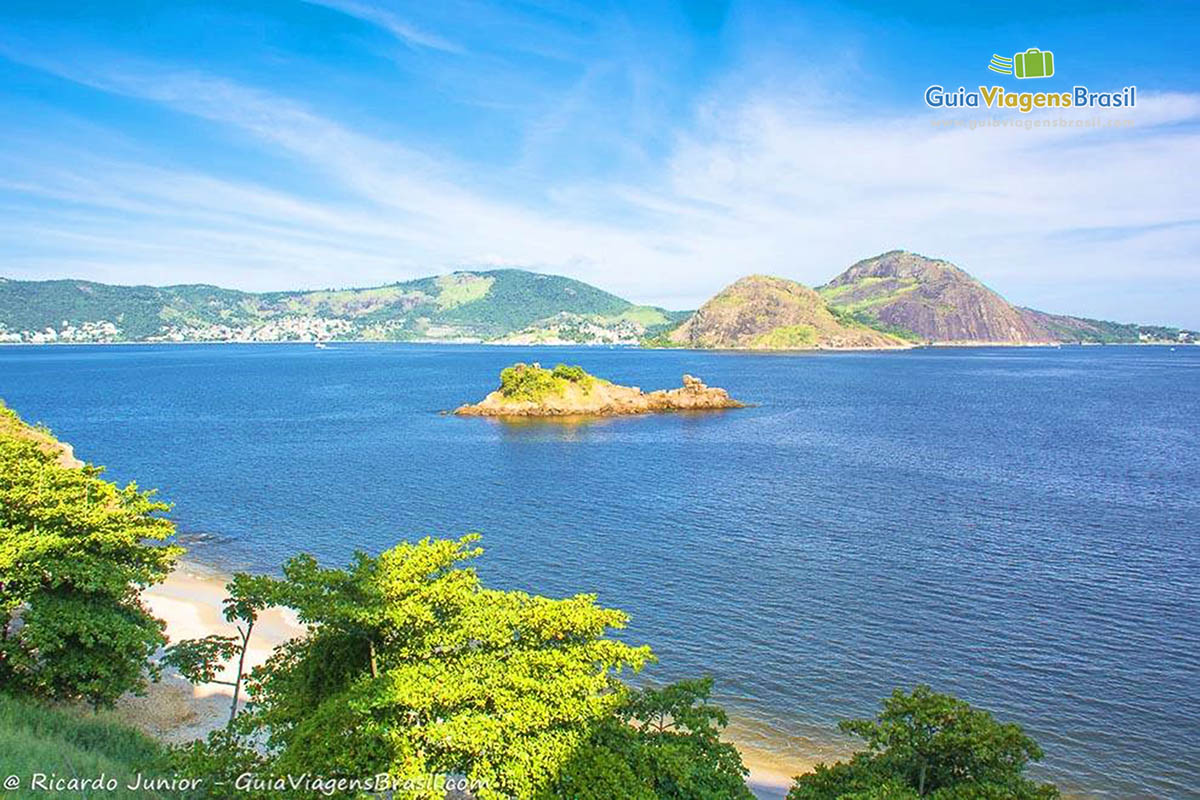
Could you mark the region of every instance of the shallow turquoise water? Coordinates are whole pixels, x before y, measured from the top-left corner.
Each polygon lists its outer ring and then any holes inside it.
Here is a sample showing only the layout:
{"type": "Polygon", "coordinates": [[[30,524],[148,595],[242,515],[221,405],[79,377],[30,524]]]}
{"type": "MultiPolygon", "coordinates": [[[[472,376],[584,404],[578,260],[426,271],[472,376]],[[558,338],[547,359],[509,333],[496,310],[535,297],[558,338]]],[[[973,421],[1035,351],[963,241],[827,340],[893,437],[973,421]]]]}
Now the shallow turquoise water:
{"type": "Polygon", "coordinates": [[[29,419],[47,423],[86,459],[108,465],[110,477],[161,488],[196,558],[219,566],[270,570],[299,548],[338,563],[355,548],[377,551],[403,538],[481,531],[487,551],[480,568],[489,583],[555,595],[587,590],[634,616],[626,638],[652,644],[661,659],[650,680],[712,673],[742,740],[790,757],[837,750],[835,719],[869,714],[892,686],[926,681],[1028,726],[1047,751],[1047,774],[1096,798],[1200,797],[1200,348],[1111,348],[923,350],[888,354],[751,355],[666,351],[357,345],[295,345],[0,348],[0,395],[29,419]],[[499,368],[517,359],[577,363],[602,376],[648,388],[678,385],[682,372],[695,373],[757,407],[737,411],[603,420],[584,425],[510,424],[438,414],[490,391],[499,368]]]}

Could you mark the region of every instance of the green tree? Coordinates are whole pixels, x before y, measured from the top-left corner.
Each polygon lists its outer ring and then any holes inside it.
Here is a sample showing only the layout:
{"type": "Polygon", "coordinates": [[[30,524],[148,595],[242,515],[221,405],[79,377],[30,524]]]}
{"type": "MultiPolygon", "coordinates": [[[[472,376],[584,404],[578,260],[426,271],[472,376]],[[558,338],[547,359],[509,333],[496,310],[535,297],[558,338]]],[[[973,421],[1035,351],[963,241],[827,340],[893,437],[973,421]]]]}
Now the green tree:
{"type": "Polygon", "coordinates": [[[46,432],[25,426],[13,412],[0,404],[0,685],[52,700],[85,699],[96,707],[108,705],[126,691],[142,691],[153,670],[147,659],[165,642],[162,623],[150,615],[140,601],[140,590],[166,578],[182,549],[165,543],[174,533],[173,525],[159,514],[169,508],[132,483],[122,488],[102,479],[103,468],[90,465],[70,467],[65,448],[46,432]]]}
{"type": "Polygon", "coordinates": [[[746,769],[735,746],[720,741],[720,733],[727,723],[725,712],[710,702],[711,679],[682,681],[662,688],[630,692],[613,716],[598,725],[589,741],[579,749],[541,799],[564,798],[583,800],[751,800],[753,796],[745,784],[746,769]]]}
{"type": "Polygon", "coordinates": [[[503,396],[513,401],[539,401],[549,395],[561,393],[564,384],[562,380],[555,377],[553,373],[537,364],[517,363],[502,370],[500,374],[500,391],[503,396]]]}
{"type": "MultiPolygon", "coordinates": [[[[310,773],[354,777],[386,773],[396,780],[419,780],[428,775],[461,775],[479,782],[478,798],[531,797],[552,779],[600,721],[610,718],[626,695],[616,676],[625,668],[639,669],[650,657],[649,649],[632,647],[607,636],[627,622],[624,613],[599,607],[589,594],[556,601],[519,592],[485,589],[466,562],[478,555],[474,535],[456,541],[427,539],[401,545],[374,558],[359,552],[347,569],[322,568],[308,555],[287,562],[273,599],[296,610],[308,627],[305,635],[284,645],[249,679],[250,710],[239,715],[233,728],[243,737],[242,749],[230,749],[228,739],[215,743],[226,750],[221,764],[248,758],[249,741],[264,743],[271,759],[262,769],[277,775],[310,773]]],[[[201,745],[187,755],[193,765],[215,755],[201,745]]],[[[441,797],[434,791],[417,790],[413,797],[441,797]]]]}
{"type": "Polygon", "coordinates": [[[1042,750],[1017,724],[997,722],[989,712],[971,707],[968,703],[922,685],[907,693],[898,689],[885,702],[876,718],[843,721],[839,727],[864,739],[867,749],[846,762],[820,766],[813,773],[798,777],[788,800],[832,800],[921,797],[955,800],[1005,798],[1012,800],[1038,800],[1060,796],[1054,786],[1034,782],[1022,774],[1030,763],[1042,759],[1042,750]]]}
{"type": "Polygon", "coordinates": [[[252,633],[260,612],[272,604],[277,587],[276,582],[268,577],[237,573],[226,586],[228,596],[224,603],[223,613],[227,621],[235,625],[238,636],[210,635],[199,639],[183,640],[167,648],[163,662],[174,667],[191,683],[215,683],[231,686],[233,690],[228,726],[232,726],[237,712],[242,685],[245,677],[245,658],[252,633]],[[223,664],[236,656],[237,662],[233,681],[217,678],[223,664]]]}

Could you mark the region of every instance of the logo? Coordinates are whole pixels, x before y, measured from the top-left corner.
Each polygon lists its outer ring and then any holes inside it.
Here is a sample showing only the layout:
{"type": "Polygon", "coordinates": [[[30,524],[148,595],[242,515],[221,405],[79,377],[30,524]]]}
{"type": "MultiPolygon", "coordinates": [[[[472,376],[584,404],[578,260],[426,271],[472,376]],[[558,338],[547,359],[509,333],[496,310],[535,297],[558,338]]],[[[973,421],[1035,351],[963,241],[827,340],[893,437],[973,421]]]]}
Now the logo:
{"type": "Polygon", "coordinates": [[[1011,75],[1013,70],[1013,59],[995,54],[994,53],[988,67],[991,71],[1003,74],[1011,75]]]}
{"type": "MultiPolygon", "coordinates": [[[[982,108],[998,110],[1012,110],[1022,114],[1028,114],[1036,110],[1077,108],[1106,109],[1132,108],[1136,106],[1136,86],[1127,86],[1115,91],[1093,91],[1083,84],[1057,88],[1047,87],[1047,91],[1009,91],[998,85],[986,86],[980,85],[977,91],[970,91],[964,86],[949,90],[940,84],[933,84],[926,89],[924,97],[926,106],[937,109],[982,108]]],[[[987,67],[990,71],[1019,79],[1050,78],[1055,76],[1055,61],[1053,52],[1033,47],[1009,57],[993,53],[987,67]]]]}
{"type": "Polygon", "coordinates": [[[1038,48],[1030,48],[1022,53],[1017,53],[1011,58],[994,54],[987,68],[994,72],[1007,75],[1014,75],[1017,79],[1046,78],[1054,75],[1054,58],[1052,52],[1039,50],[1038,48]]]}

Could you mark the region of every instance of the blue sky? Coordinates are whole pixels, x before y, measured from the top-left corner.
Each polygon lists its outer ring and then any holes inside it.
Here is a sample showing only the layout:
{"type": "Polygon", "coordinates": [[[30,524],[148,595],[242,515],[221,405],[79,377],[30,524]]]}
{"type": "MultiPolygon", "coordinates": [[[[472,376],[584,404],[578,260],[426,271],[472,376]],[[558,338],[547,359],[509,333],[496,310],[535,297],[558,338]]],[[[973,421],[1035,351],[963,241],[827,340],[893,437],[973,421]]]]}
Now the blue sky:
{"type": "MultiPolygon", "coordinates": [[[[1200,76],[1193,50],[1200,33],[1198,4],[1056,3],[500,3],[355,0],[89,3],[6,0],[0,16],[0,275],[16,278],[78,277],[117,283],[205,282],[250,289],[369,285],[463,268],[519,266],[578,277],[637,301],[690,308],[744,273],[767,272],[818,285],[860,258],[900,247],[957,262],[1015,302],[1061,312],[1200,327],[1200,76]],[[1137,84],[1138,106],[1106,116],[1133,121],[1120,129],[936,128],[933,119],[1015,118],[1015,112],[946,112],[927,109],[921,96],[931,82],[951,88],[998,84],[1012,90],[1116,89],[1137,84]],[[1054,51],[1056,77],[1023,82],[986,71],[989,58],[1032,47],[1054,51]]],[[[1054,111],[1042,117],[1096,117],[1096,113],[1054,111]]]]}

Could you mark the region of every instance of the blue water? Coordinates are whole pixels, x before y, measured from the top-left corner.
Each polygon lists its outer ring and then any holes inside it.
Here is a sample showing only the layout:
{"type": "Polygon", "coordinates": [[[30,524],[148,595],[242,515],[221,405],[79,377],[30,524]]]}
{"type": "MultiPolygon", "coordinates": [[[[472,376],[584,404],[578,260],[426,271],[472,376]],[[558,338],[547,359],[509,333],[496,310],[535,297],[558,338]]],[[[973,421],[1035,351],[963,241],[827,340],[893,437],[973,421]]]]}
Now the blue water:
{"type": "Polygon", "coordinates": [[[556,596],[585,590],[633,615],[627,639],[651,644],[660,658],[649,679],[713,674],[738,741],[788,761],[841,752],[836,719],[870,714],[893,686],[925,681],[1027,726],[1047,751],[1044,774],[1089,797],[1200,798],[1200,348],[1111,348],[924,350],[893,354],[756,355],[661,351],[364,345],[300,346],[0,347],[0,395],[31,420],[43,421],[116,479],[161,489],[197,560],[228,568],[272,569],[300,548],[340,563],[356,548],[377,551],[405,538],[481,531],[487,551],[479,567],[487,582],[556,596]],[[757,407],[728,412],[518,425],[438,414],[490,391],[499,368],[517,359],[576,362],[607,378],[648,388],[678,385],[682,372],[697,374],[757,407]]]}

